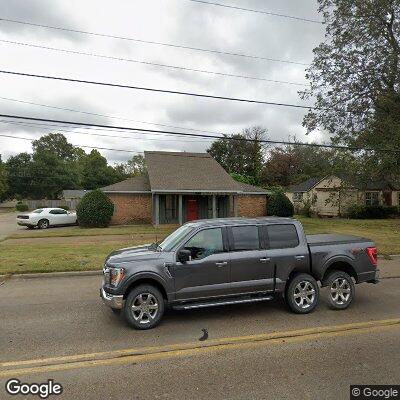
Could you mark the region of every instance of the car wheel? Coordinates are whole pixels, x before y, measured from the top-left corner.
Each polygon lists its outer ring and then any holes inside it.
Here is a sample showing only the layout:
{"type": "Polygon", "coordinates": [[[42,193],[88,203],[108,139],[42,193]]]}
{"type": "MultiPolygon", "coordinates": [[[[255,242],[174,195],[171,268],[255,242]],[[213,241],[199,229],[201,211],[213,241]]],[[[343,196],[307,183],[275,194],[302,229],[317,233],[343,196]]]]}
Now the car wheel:
{"type": "Polygon", "coordinates": [[[353,281],[351,277],[347,273],[340,271],[334,271],[327,276],[326,283],[329,291],[328,296],[329,305],[332,309],[336,309],[341,310],[348,308],[353,300],[355,293],[355,286],[353,281]]]}
{"type": "Polygon", "coordinates": [[[151,285],[141,285],[132,289],[127,298],[124,307],[124,316],[129,325],[136,329],[150,329],[159,324],[164,313],[165,306],[163,297],[160,291],[155,287],[151,285]]]}
{"type": "Polygon", "coordinates": [[[39,221],[37,226],[38,226],[39,229],[47,229],[49,226],[49,221],[47,219],[43,219],[39,221]]]}
{"type": "Polygon", "coordinates": [[[286,289],[285,298],[288,305],[291,310],[295,313],[302,314],[306,314],[312,312],[316,307],[318,303],[319,299],[319,287],[317,282],[311,275],[305,274],[299,274],[294,277],[290,282],[286,289]]]}

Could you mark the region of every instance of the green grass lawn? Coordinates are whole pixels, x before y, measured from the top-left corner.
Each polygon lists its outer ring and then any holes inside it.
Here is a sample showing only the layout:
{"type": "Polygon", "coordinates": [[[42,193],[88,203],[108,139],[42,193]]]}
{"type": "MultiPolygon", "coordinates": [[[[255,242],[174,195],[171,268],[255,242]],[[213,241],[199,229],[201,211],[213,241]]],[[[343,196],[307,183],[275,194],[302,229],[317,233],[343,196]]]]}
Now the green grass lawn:
{"type": "MultiPolygon", "coordinates": [[[[22,231],[11,236],[12,240],[6,240],[0,243],[0,274],[15,273],[91,270],[101,269],[105,258],[111,251],[119,248],[137,245],[161,239],[176,228],[172,226],[164,226],[157,228],[147,225],[134,225],[105,228],[89,229],[74,227],[51,229],[40,231],[22,231]],[[104,242],[100,239],[104,235],[104,242]],[[66,238],[64,243],[62,237],[66,238]]],[[[400,254],[400,220],[365,220],[325,219],[297,217],[303,224],[307,234],[322,233],[337,233],[352,234],[366,237],[375,241],[381,254],[400,254]]]]}

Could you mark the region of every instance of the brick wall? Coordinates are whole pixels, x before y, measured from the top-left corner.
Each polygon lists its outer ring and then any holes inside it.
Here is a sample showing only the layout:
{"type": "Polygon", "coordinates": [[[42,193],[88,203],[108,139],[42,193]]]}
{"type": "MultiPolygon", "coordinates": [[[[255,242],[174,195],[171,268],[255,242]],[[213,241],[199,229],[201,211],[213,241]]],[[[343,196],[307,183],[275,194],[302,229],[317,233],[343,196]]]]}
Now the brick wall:
{"type": "Polygon", "coordinates": [[[242,217],[258,217],[266,215],[266,211],[267,199],[266,195],[239,195],[236,197],[237,211],[237,216],[242,217]]]}
{"type": "Polygon", "coordinates": [[[150,194],[113,194],[107,193],[108,196],[114,204],[114,213],[110,224],[143,224],[152,223],[152,198],[150,194]]]}

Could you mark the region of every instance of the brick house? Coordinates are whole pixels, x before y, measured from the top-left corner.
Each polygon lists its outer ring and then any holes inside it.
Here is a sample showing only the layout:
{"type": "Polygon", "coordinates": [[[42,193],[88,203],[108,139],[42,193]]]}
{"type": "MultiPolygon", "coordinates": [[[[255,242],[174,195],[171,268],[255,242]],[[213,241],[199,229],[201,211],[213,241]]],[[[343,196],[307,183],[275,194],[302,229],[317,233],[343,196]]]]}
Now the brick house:
{"type": "Polygon", "coordinates": [[[168,224],[181,224],[188,221],[197,219],[235,216],[254,217],[266,215],[266,205],[268,192],[261,188],[235,181],[222,167],[218,162],[207,153],[145,151],[145,158],[148,174],[144,176],[133,177],[109,186],[102,188],[114,204],[115,208],[112,220],[112,224],[135,224],[139,223],[168,224]]]}

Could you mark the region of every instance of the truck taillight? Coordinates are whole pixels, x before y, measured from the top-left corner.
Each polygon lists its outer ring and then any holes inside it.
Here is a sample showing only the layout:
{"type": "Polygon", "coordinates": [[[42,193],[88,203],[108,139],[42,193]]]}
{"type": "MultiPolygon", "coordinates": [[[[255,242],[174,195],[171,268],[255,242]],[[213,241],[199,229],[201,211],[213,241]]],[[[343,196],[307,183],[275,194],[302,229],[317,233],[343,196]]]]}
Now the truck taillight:
{"type": "Polygon", "coordinates": [[[370,260],[373,265],[377,266],[377,248],[375,247],[368,247],[366,250],[368,256],[370,260]]]}

